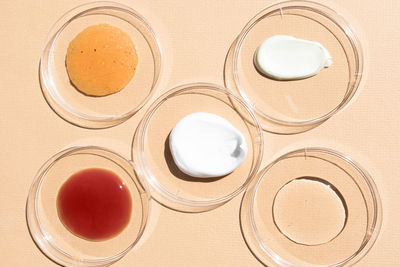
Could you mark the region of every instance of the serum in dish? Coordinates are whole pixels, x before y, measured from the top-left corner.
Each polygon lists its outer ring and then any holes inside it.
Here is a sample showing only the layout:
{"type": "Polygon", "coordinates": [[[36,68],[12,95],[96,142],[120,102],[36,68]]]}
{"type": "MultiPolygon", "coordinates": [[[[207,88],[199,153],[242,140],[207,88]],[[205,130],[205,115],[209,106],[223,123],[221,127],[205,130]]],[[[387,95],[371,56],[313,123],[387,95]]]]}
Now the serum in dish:
{"type": "Polygon", "coordinates": [[[92,241],[100,241],[112,238],[121,232],[128,224],[130,220],[132,207],[132,202],[129,190],[123,181],[114,173],[106,169],[94,168],[82,170],[72,175],[61,187],[57,196],[57,208],[59,217],[61,221],[68,230],[79,237],[92,241]]]}

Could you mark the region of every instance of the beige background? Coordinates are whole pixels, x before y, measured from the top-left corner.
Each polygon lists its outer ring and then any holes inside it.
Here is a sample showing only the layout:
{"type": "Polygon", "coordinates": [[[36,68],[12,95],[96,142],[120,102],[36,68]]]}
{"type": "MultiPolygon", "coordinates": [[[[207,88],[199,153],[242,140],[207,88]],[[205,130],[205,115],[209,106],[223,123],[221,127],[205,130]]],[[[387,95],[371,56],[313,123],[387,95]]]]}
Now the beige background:
{"type": "MultiPolygon", "coordinates": [[[[25,204],[31,181],[39,167],[51,156],[65,147],[75,144],[92,144],[106,146],[130,157],[130,144],[133,132],[144,110],[119,126],[104,130],[87,130],[73,126],[58,117],[49,107],[42,96],[38,80],[38,67],[41,50],[50,27],[64,12],[86,1],[74,0],[16,0],[12,1],[1,1],[0,31],[1,44],[0,55],[0,110],[1,143],[0,154],[1,182],[0,191],[0,266],[55,266],[35,246],[28,233],[25,218],[25,204]]],[[[352,22],[361,38],[365,54],[366,72],[358,92],[346,108],[322,125],[308,132],[291,136],[265,134],[266,142],[263,167],[278,155],[293,149],[308,145],[329,147],[350,155],[371,173],[380,191],[384,212],[384,219],[380,236],[371,251],[357,266],[400,266],[400,181],[399,177],[400,149],[399,131],[400,99],[400,52],[400,1],[394,0],[373,1],[338,0],[333,3],[322,1],[339,10],[352,22]]],[[[164,53],[164,69],[157,92],[153,99],[170,88],[183,83],[201,81],[223,84],[223,65],[225,56],[231,43],[248,20],[262,8],[270,5],[272,1],[192,0],[122,1],[145,16],[158,34],[164,53]]],[[[144,237],[136,247],[114,266],[261,266],[247,248],[240,232],[238,213],[241,195],[227,204],[215,210],[199,214],[187,214],[175,212],[162,207],[154,202],[149,225],[144,237]]]]}

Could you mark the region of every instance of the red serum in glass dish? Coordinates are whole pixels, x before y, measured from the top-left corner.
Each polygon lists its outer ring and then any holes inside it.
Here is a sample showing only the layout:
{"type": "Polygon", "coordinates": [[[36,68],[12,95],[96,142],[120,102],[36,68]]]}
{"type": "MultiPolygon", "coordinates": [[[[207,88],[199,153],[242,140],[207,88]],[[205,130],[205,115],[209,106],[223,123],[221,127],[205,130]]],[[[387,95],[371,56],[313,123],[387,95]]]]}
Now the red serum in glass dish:
{"type": "Polygon", "coordinates": [[[82,238],[92,241],[99,241],[109,239],[117,235],[128,225],[131,216],[132,202],[130,193],[124,182],[113,172],[105,169],[96,168],[82,170],[74,174],[63,184],[58,193],[57,200],[57,207],[59,218],[67,229],[74,234],[82,238]]]}

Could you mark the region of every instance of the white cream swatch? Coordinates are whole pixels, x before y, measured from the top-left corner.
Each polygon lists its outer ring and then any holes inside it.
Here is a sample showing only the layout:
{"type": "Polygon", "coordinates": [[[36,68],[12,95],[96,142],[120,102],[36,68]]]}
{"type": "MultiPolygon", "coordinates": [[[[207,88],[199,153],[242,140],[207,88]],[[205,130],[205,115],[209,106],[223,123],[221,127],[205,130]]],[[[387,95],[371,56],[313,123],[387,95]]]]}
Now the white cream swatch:
{"type": "Polygon", "coordinates": [[[179,169],[190,176],[204,178],[224,176],[235,170],[245,159],[247,152],[247,146],[244,136],[227,120],[217,115],[209,113],[199,112],[188,115],[180,120],[175,126],[171,132],[169,138],[170,149],[174,160],[179,169]]]}
{"type": "Polygon", "coordinates": [[[328,67],[332,64],[332,58],[329,52],[324,46],[317,42],[300,39],[291,36],[283,35],[275,35],[263,41],[256,51],[254,57],[254,63],[258,71],[267,76],[279,80],[296,80],[310,77],[319,73],[323,68],[328,67]]]}

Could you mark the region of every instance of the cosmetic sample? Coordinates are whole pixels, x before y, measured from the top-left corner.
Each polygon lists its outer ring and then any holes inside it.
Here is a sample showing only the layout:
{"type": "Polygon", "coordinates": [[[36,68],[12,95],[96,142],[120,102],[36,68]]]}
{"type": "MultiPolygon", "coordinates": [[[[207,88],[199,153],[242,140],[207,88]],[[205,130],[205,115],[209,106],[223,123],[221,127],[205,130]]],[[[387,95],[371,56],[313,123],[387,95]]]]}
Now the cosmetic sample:
{"type": "Polygon", "coordinates": [[[109,239],[120,233],[128,225],[131,216],[132,202],[130,193],[127,187],[117,175],[111,171],[104,169],[95,168],[91,169],[85,169],[72,175],[62,186],[59,191],[57,197],[57,209],[60,220],[69,231],[82,238],[92,241],[99,241],[109,239]]]}
{"type": "Polygon", "coordinates": [[[186,116],[177,123],[171,132],[169,138],[170,149],[174,160],[179,169],[183,172],[191,176],[201,178],[218,177],[226,175],[235,170],[245,159],[247,152],[247,146],[244,136],[227,120],[217,115],[209,113],[197,112],[186,116]]]}
{"type": "Polygon", "coordinates": [[[280,80],[294,80],[307,78],[316,75],[323,69],[330,66],[332,63],[332,58],[329,52],[324,46],[317,42],[300,39],[291,36],[283,35],[275,35],[263,41],[254,54],[254,62],[255,66],[259,72],[273,79],[280,80]]]}
{"type": "Polygon", "coordinates": [[[118,28],[105,24],[101,24],[88,27],[81,32],[70,42],[66,56],[66,67],[71,83],[82,93],[89,96],[106,96],[121,91],[130,81],[135,73],[138,62],[138,58],[135,47],[129,35],[118,28]]]}

